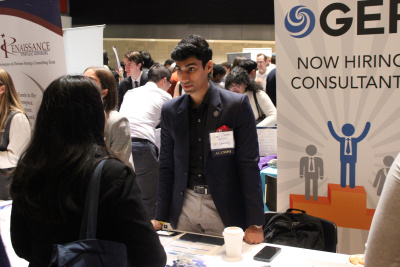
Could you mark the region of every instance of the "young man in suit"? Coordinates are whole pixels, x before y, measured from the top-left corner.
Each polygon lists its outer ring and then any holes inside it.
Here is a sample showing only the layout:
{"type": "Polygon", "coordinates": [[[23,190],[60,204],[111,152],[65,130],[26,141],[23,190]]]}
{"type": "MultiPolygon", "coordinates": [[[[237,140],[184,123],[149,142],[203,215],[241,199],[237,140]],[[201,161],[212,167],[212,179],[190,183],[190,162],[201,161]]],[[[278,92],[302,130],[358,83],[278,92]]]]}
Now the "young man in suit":
{"type": "Polygon", "coordinates": [[[123,61],[125,66],[125,70],[127,73],[127,78],[122,80],[118,87],[118,111],[120,108],[125,94],[128,90],[142,86],[146,84],[148,80],[147,73],[148,75],[148,70],[142,70],[144,60],[142,56],[139,52],[132,51],[125,54],[123,61]]]}
{"type": "Polygon", "coordinates": [[[245,241],[251,244],[261,243],[264,239],[263,232],[264,217],[261,182],[258,166],[259,154],[255,119],[247,96],[230,92],[216,87],[208,78],[213,67],[212,51],[204,38],[193,34],[180,41],[171,54],[176,63],[178,76],[185,94],[164,104],[161,115],[161,140],[160,169],[155,220],[152,221],[156,230],[161,228],[161,221],[169,221],[172,227],[180,230],[220,236],[226,226],[238,226],[245,230],[245,241]]]}

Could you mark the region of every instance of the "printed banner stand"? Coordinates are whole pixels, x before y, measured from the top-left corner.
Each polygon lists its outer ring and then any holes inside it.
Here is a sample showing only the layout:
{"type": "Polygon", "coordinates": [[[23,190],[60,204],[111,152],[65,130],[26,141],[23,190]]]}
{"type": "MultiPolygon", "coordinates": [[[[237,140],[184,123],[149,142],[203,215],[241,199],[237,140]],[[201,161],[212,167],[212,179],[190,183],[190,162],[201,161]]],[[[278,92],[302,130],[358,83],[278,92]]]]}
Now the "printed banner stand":
{"type": "Polygon", "coordinates": [[[11,76],[14,82],[18,94],[32,124],[33,125],[36,119],[36,114],[41,101],[43,92],[48,85],[56,78],[66,74],[66,70],[59,4],[58,1],[42,0],[19,1],[17,0],[0,1],[0,25],[2,25],[0,32],[0,67],[6,70],[11,76]]]}
{"type": "Polygon", "coordinates": [[[299,0],[297,1],[275,1],[275,17],[277,64],[278,136],[278,210],[283,211],[290,207],[306,210],[309,214],[327,219],[336,223],[339,230],[339,252],[348,254],[363,253],[372,219],[388,169],[400,149],[399,105],[400,93],[400,55],[398,48],[400,38],[398,26],[400,1],[357,1],[299,0]]]}

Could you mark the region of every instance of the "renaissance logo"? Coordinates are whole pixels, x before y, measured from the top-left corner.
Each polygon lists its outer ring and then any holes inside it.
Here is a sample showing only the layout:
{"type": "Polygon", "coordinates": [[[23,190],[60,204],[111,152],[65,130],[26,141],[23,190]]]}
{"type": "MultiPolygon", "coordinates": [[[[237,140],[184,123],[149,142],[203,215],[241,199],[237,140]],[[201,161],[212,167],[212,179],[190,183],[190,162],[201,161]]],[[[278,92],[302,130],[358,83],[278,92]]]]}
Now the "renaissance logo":
{"type": "Polygon", "coordinates": [[[298,38],[302,38],[308,36],[313,30],[315,26],[315,17],[312,11],[301,5],[293,8],[291,10],[286,16],[285,21],[285,25],[286,29],[290,32],[292,37],[298,38]]]}
{"type": "Polygon", "coordinates": [[[30,56],[43,55],[47,55],[50,50],[50,42],[41,42],[21,43],[23,44],[17,43],[17,38],[7,36],[3,33],[1,36],[2,40],[1,44],[0,49],[4,52],[5,58],[9,58],[10,55],[19,56],[30,56]]]}

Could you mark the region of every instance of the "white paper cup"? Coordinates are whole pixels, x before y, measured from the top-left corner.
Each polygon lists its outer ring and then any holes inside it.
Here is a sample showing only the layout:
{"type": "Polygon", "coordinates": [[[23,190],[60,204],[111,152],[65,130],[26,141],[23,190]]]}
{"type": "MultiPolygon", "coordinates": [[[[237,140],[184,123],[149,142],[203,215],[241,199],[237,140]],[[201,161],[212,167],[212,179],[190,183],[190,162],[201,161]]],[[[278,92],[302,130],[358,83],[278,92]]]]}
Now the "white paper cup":
{"type": "Polygon", "coordinates": [[[241,255],[242,245],[244,233],[242,229],[239,227],[229,227],[225,228],[223,233],[226,252],[227,256],[230,257],[240,257],[241,255]]]}

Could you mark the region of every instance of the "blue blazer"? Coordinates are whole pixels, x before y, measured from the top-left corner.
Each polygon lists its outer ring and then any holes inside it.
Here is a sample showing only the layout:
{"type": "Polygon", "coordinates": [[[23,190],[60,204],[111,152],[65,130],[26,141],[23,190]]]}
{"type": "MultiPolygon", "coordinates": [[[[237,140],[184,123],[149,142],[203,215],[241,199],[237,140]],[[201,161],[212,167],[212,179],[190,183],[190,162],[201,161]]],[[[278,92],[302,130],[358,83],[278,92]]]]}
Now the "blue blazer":
{"type": "MultiPolygon", "coordinates": [[[[264,225],[264,216],[262,192],[260,173],[258,166],[259,156],[258,140],[254,115],[247,96],[242,94],[233,93],[227,90],[221,89],[210,83],[211,89],[210,103],[208,109],[204,140],[204,159],[205,173],[210,192],[218,212],[225,226],[238,226],[244,229],[251,225],[264,225]],[[225,125],[234,130],[235,145],[234,154],[215,157],[211,155],[209,133],[214,132],[220,127],[225,125]]],[[[164,104],[161,114],[161,138],[160,169],[155,219],[162,221],[169,221],[175,229],[181,210],[188,180],[189,160],[189,95],[185,95],[172,99],[164,104]]]]}

